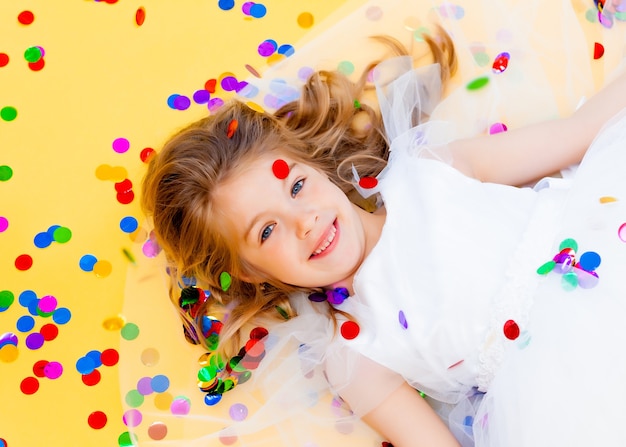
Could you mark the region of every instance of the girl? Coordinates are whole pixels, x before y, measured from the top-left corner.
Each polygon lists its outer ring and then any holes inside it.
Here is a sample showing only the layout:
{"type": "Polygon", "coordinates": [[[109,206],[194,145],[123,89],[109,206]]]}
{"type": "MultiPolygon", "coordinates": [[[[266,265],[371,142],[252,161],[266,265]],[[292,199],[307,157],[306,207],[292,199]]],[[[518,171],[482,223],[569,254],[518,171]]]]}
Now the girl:
{"type": "MultiPolygon", "coordinates": [[[[173,295],[184,313],[188,337],[214,351],[218,331],[220,353],[232,359],[227,367],[218,362],[205,382],[223,380],[207,394],[222,395],[230,385],[226,376],[246,381],[242,365],[272,384],[282,382],[285,374],[261,369],[262,363],[281,361],[288,347],[280,341],[288,335],[298,342],[296,365],[314,386],[297,378],[284,389],[310,391],[324,381],[359,416],[397,447],[429,445],[623,445],[626,441],[619,424],[626,411],[626,361],[614,351],[626,341],[623,331],[615,331],[626,308],[619,270],[626,265],[621,229],[626,213],[620,199],[626,195],[623,177],[626,155],[620,146],[625,133],[626,77],[621,77],[584,104],[572,116],[494,135],[450,141],[448,124],[423,120],[433,112],[441,85],[454,70],[455,60],[451,43],[444,34],[427,40],[437,65],[415,72],[408,57],[384,61],[374,72],[382,118],[362,100],[365,77],[354,85],[337,73],[318,72],[306,83],[300,99],[279,109],[274,115],[256,112],[236,101],[175,135],[152,161],[144,183],[143,205],[153,218],[156,238],[166,254],[174,284],[192,285],[173,295]],[[563,180],[543,180],[534,189],[518,187],[579,162],[587,154],[571,184],[563,180]],[[237,353],[249,329],[261,323],[271,331],[256,331],[237,353]],[[449,423],[445,425],[416,389],[424,392],[449,423]],[[203,317],[222,313],[221,324],[203,317]]],[[[282,397],[227,434],[245,434],[264,426],[262,413],[280,410],[280,403],[297,412],[306,402],[279,390],[282,397]]]]}

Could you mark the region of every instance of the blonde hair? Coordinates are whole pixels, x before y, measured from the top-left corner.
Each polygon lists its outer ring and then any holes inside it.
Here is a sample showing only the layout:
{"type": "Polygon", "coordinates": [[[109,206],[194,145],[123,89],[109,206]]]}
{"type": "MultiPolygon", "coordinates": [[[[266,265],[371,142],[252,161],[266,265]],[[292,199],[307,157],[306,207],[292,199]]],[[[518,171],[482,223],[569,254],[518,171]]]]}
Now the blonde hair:
{"type": "MultiPolygon", "coordinates": [[[[174,135],[151,161],[143,182],[142,205],[147,215],[152,216],[156,238],[166,255],[172,281],[169,294],[178,308],[180,292],[175,285],[182,285],[186,276],[195,278],[199,286],[210,291],[209,298],[196,309],[198,317],[194,318],[181,309],[181,315],[187,334],[194,334],[191,341],[207,344],[202,336],[201,317],[219,312],[227,314],[220,336],[220,351],[231,355],[239,349],[240,333],[245,326],[258,320],[290,317],[295,314],[289,305],[288,296],[299,288],[270,279],[260,284],[241,279],[264,277],[238,256],[235,245],[215,223],[222,210],[214,209],[213,192],[247,163],[266,153],[279,150],[283,154],[321,170],[349,196],[354,197],[354,189],[348,167],[354,164],[362,176],[375,175],[385,166],[389,149],[380,115],[376,109],[359,102],[368,87],[366,80],[367,73],[376,63],[372,63],[357,82],[352,82],[338,72],[320,71],[311,76],[303,88],[299,99],[284,106],[274,114],[258,113],[237,100],[226,104],[215,113],[192,124],[174,135]],[[229,288],[224,291],[219,279],[223,272],[228,272],[232,280],[229,288]],[[354,125],[365,114],[369,126],[354,125]]],[[[426,36],[425,40],[436,63],[440,63],[443,85],[455,70],[456,62],[453,45],[447,34],[441,30],[435,38],[426,36]]],[[[398,55],[407,53],[400,44],[389,38],[378,37],[398,55]]],[[[334,322],[336,311],[329,304],[326,310],[334,322]]]]}

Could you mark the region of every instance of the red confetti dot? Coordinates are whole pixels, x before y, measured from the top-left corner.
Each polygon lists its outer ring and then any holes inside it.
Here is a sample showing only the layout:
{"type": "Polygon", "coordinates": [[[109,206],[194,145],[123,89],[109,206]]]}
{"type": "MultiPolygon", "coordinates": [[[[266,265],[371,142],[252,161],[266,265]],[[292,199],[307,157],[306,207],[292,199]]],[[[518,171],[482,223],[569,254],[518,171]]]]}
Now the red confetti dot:
{"type": "Polygon", "coordinates": [[[252,339],[260,340],[268,335],[268,330],[262,327],[257,327],[253,329],[252,329],[249,337],[252,339]]]}
{"type": "Polygon", "coordinates": [[[289,173],[289,167],[285,161],[281,159],[275,160],[272,166],[272,171],[275,176],[279,179],[284,179],[288,177],[289,173]]]}
{"type": "Polygon", "coordinates": [[[57,326],[53,324],[50,323],[45,325],[40,329],[40,333],[44,338],[45,341],[51,341],[55,339],[58,335],[59,331],[57,326]]]}
{"type": "Polygon", "coordinates": [[[359,186],[365,189],[369,189],[377,187],[378,181],[376,178],[371,177],[364,177],[359,180],[359,186]]]}
{"type": "Polygon", "coordinates": [[[238,121],[234,119],[230,121],[230,122],[228,125],[227,132],[227,136],[229,139],[233,137],[236,130],[237,130],[238,126],[238,121]]]}
{"type": "Polygon", "coordinates": [[[5,53],[0,53],[0,67],[2,67],[6,66],[9,62],[9,56],[5,53]]]}
{"type": "Polygon", "coordinates": [[[595,60],[600,59],[604,54],[604,52],[605,50],[603,45],[597,42],[594,45],[594,56],[593,56],[595,60]]]}
{"type": "Polygon", "coordinates": [[[261,356],[265,351],[265,347],[263,342],[259,340],[253,339],[249,339],[245,346],[246,354],[250,356],[255,358],[261,356]]]}
{"type": "Polygon", "coordinates": [[[27,395],[31,395],[38,391],[39,387],[39,382],[37,378],[33,377],[28,377],[24,379],[23,379],[20,385],[21,392],[27,395]]]}
{"type": "Polygon", "coordinates": [[[31,268],[33,264],[33,260],[31,256],[27,254],[22,254],[17,257],[15,261],[15,266],[18,270],[23,271],[27,270],[31,268]]]}
{"type": "Polygon", "coordinates": [[[106,424],[107,422],[107,418],[106,414],[100,411],[96,411],[92,413],[91,413],[88,418],[88,425],[94,429],[99,429],[103,428],[106,424]]]}
{"type": "Polygon", "coordinates": [[[135,16],[135,21],[138,26],[142,26],[145,20],[146,16],[146,12],[144,7],[141,7],[137,9],[135,16]]]}
{"type": "Polygon", "coordinates": [[[119,193],[123,193],[131,190],[133,185],[132,182],[128,179],[124,179],[123,181],[115,183],[115,190],[119,193]]]}
{"type": "Polygon", "coordinates": [[[28,64],[29,68],[33,71],[39,71],[43,69],[45,65],[45,61],[43,57],[36,62],[30,63],[28,64]]]}
{"type": "Polygon", "coordinates": [[[100,382],[101,378],[101,375],[99,371],[100,370],[94,369],[91,373],[82,375],[82,380],[84,384],[88,386],[92,386],[96,385],[100,382]]]}
{"type": "Polygon", "coordinates": [[[49,362],[45,360],[40,360],[33,365],[33,373],[34,373],[36,377],[41,377],[39,378],[45,377],[45,374],[44,369],[48,364],[49,362]]]}
{"type": "Polygon", "coordinates": [[[18,16],[18,22],[24,25],[29,25],[33,23],[34,19],[34,15],[31,11],[25,10],[26,11],[22,11],[18,16]]]}
{"type": "Polygon", "coordinates": [[[118,193],[116,197],[117,197],[117,201],[122,204],[130,204],[134,199],[134,192],[131,190],[122,193],[118,193]]]}
{"type": "Polygon", "coordinates": [[[205,90],[209,91],[209,93],[214,94],[216,90],[217,80],[215,79],[209,79],[205,84],[205,90]]]}
{"type": "Polygon", "coordinates": [[[150,158],[156,153],[154,149],[148,147],[143,149],[140,153],[140,157],[141,161],[145,163],[149,162],[150,158]]]}
{"type": "Polygon", "coordinates": [[[114,366],[119,360],[119,356],[118,352],[114,349],[111,348],[106,350],[101,353],[101,361],[103,365],[108,366],[114,366]]]}
{"type": "Polygon", "coordinates": [[[509,320],[505,322],[503,329],[505,337],[511,340],[514,340],[518,338],[520,334],[520,329],[518,325],[515,321],[511,320],[509,320]]]}
{"type": "Polygon", "coordinates": [[[360,331],[360,327],[356,322],[352,321],[345,321],[341,326],[340,330],[341,334],[345,339],[349,340],[353,339],[357,337],[360,331]]]}

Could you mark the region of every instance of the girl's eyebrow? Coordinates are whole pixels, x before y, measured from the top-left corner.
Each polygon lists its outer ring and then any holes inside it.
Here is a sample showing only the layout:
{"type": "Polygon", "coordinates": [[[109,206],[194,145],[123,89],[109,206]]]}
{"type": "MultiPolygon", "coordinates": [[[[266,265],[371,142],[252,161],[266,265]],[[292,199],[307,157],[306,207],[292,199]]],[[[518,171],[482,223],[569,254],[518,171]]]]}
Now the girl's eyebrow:
{"type": "MultiPolygon", "coordinates": [[[[260,214],[255,215],[250,222],[246,227],[244,234],[244,238],[250,243],[251,234],[252,230],[260,218],[260,214]]],[[[292,177],[293,168],[297,166],[297,162],[292,162],[288,165],[289,171],[288,176],[283,179],[279,179],[283,182],[283,186],[284,184],[290,185],[290,182],[286,182],[292,177]]]]}

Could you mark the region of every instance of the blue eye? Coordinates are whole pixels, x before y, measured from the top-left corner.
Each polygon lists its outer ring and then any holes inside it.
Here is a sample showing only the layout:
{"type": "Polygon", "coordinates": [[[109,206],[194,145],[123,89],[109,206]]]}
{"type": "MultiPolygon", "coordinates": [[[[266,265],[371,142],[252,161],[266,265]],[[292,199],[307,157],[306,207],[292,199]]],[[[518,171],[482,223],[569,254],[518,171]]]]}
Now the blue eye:
{"type": "Polygon", "coordinates": [[[303,187],[304,183],[304,179],[301,179],[294,184],[291,191],[292,197],[294,197],[300,192],[303,187]]]}
{"type": "Polygon", "coordinates": [[[264,228],[261,234],[261,242],[264,242],[271,234],[274,228],[275,224],[271,224],[273,225],[268,225],[268,226],[264,228]]]}

